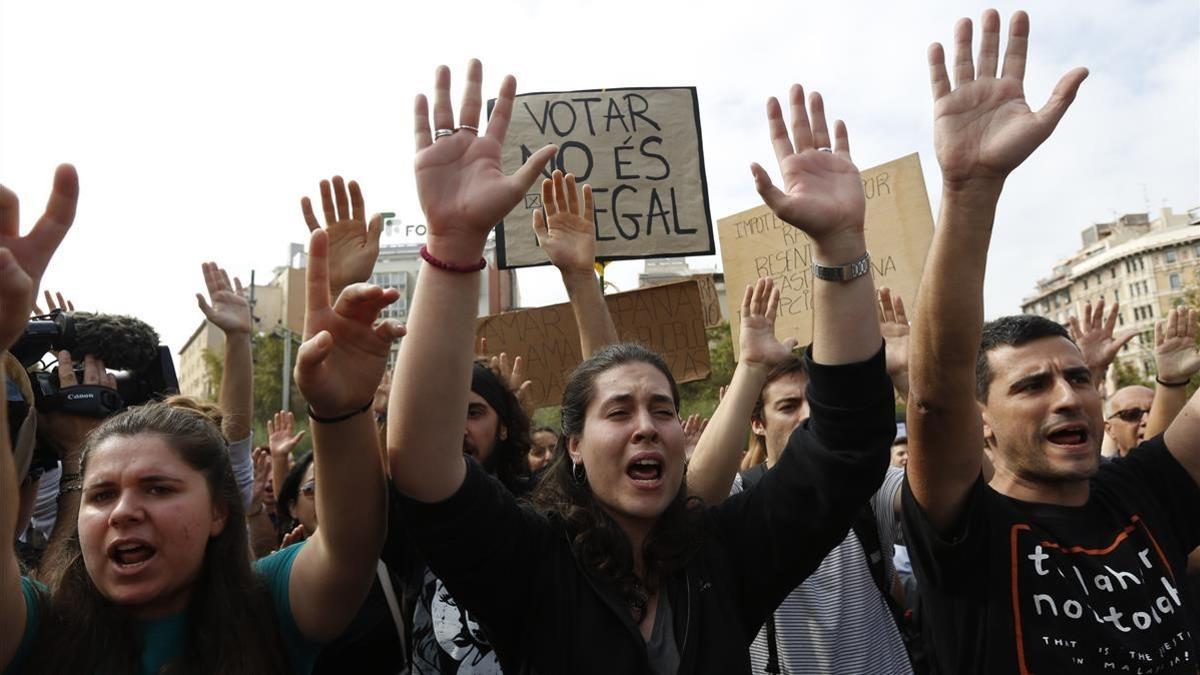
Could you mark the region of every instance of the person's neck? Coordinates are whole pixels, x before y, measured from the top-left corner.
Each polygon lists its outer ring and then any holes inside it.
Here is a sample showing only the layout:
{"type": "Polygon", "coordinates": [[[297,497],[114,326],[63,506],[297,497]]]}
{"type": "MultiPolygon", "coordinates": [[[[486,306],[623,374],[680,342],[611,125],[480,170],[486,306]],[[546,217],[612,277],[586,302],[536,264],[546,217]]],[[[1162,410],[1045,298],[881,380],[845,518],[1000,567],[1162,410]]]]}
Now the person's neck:
{"type": "Polygon", "coordinates": [[[170,617],[186,611],[190,600],[190,588],[167,597],[156,599],[148,603],[130,608],[130,613],[140,621],[152,621],[170,617]]]}
{"type": "Polygon", "coordinates": [[[766,467],[769,471],[776,464],[782,454],[783,448],[774,449],[774,450],[768,447],[766,453],[766,457],[764,461],[766,467]]]}
{"type": "Polygon", "coordinates": [[[1050,483],[1042,481],[1037,481],[1021,476],[998,462],[990,486],[996,491],[1009,497],[1020,501],[1074,507],[1082,506],[1087,503],[1090,495],[1090,482],[1086,479],[1050,483]]]}

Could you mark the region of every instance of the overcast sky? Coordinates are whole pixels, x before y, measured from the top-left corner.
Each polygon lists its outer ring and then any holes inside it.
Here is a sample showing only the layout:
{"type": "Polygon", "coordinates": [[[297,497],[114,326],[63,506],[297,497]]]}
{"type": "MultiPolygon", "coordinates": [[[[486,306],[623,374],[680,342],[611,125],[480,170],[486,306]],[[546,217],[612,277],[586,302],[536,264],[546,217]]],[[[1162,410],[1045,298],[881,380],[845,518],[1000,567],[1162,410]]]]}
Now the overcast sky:
{"type": "MultiPolygon", "coordinates": [[[[931,41],[950,42],[954,20],[995,5],[976,2],[873,3],[735,2],[442,2],[413,5],[390,2],[38,2],[1,0],[0,8],[0,181],[22,196],[24,227],[42,211],[55,164],[71,161],[80,169],[82,192],[77,222],[53,262],[42,287],[62,290],[82,309],[137,315],[152,324],[176,353],[201,319],[193,294],[204,289],[199,263],[214,259],[245,280],[285,263],[288,241],[308,241],[298,199],[316,193],[318,180],[339,173],[362,183],[369,211],[394,211],[407,223],[423,222],[412,181],[412,97],[431,88],[433,68],[445,62],[460,76],[468,57],[484,61],[485,96],[493,96],[503,73],[516,74],[519,91],[690,85],[698,87],[713,219],[757,205],[748,164],[775,165],[765,129],[764,101],[797,81],[824,94],[829,114],[847,120],[857,166],[867,167],[919,151],[936,213],[940,178],[932,153],[931,106],[924,52],[931,41]]],[[[1168,205],[1180,212],[1200,204],[1200,4],[1193,0],[1141,2],[1031,3],[1031,44],[1026,89],[1031,105],[1039,108],[1062,72],[1081,64],[1092,71],[1055,135],[1010,178],[998,213],[986,292],[988,316],[1013,313],[1054,261],[1079,248],[1079,231],[1093,222],[1168,205]]],[[[545,271],[520,273],[525,301],[538,305],[565,299],[545,271]]],[[[623,289],[633,287],[641,262],[615,263],[610,277],[623,289]]],[[[1022,4],[999,4],[1007,31],[1007,17],[1022,4]]]]}

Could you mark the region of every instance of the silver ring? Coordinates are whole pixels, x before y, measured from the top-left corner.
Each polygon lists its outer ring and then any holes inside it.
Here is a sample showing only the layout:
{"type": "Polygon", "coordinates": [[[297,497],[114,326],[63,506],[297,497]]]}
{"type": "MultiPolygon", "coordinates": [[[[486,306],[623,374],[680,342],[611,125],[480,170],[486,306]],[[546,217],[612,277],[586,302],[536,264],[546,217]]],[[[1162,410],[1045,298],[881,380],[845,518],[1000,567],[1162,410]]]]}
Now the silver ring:
{"type": "Polygon", "coordinates": [[[828,147],[821,147],[816,149],[819,150],[817,151],[829,153],[833,153],[833,152],[832,148],[828,147]]]}
{"type": "Polygon", "coordinates": [[[443,137],[452,136],[456,131],[452,129],[437,129],[434,134],[434,139],[435,141],[443,137]]]}
{"type": "Polygon", "coordinates": [[[473,135],[478,135],[478,127],[472,125],[464,124],[460,124],[459,129],[464,130],[470,131],[473,135]]]}

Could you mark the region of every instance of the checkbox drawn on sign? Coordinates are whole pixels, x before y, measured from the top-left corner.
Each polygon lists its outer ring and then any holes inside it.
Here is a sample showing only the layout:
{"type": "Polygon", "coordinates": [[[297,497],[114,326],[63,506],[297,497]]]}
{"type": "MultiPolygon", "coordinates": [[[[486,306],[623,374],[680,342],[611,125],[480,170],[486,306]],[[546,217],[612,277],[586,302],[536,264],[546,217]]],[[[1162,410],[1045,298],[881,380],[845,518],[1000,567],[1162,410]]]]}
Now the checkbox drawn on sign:
{"type": "Polygon", "coordinates": [[[534,209],[542,207],[541,196],[539,193],[529,193],[525,195],[524,205],[526,209],[534,209]]]}

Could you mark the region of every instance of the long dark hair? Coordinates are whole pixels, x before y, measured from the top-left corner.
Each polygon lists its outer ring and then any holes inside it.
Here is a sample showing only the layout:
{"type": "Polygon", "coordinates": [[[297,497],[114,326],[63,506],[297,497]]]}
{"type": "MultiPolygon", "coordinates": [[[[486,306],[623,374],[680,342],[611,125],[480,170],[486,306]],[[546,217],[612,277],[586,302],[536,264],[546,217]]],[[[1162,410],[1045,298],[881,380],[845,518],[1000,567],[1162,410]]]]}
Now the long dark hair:
{"type": "MultiPolygon", "coordinates": [[[[264,582],[253,572],[243,503],[229,460],[226,443],[217,426],[200,411],[162,403],[151,403],[113,416],[89,435],[81,456],[81,471],[86,476],[89,457],[96,447],[109,438],[152,434],[161,436],[186,464],[203,473],[214,502],[223,505],[228,514],[222,532],[207,543],[201,570],[191,590],[185,646],[182,655],[163,670],[173,673],[248,673],[287,672],[287,662],[274,609],[264,582]]],[[[27,668],[28,672],[138,672],[143,646],[140,642],[137,619],[126,609],[102,596],[85,569],[77,527],[56,556],[46,562],[43,577],[53,591],[42,605],[43,622],[27,668]]]]}
{"type": "Polygon", "coordinates": [[[642,546],[643,575],[640,579],[635,573],[632,546],[623,529],[603,508],[586,481],[576,481],[567,448],[568,439],[580,437],[584,430],[587,409],[595,393],[595,381],[600,374],[617,367],[634,363],[646,363],[660,371],[668,381],[676,408],[679,403],[678,385],[660,355],[638,345],[625,343],[604,347],[577,367],[566,384],[561,411],[561,432],[555,451],[555,458],[543,475],[533,496],[533,504],[542,512],[564,524],[576,555],[588,570],[611,585],[630,607],[644,611],[647,598],[653,595],[666,575],[681,568],[701,544],[700,514],[702,503],[698,497],[688,497],[685,483],[654,526],[642,546]]]}
{"type": "Polygon", "coordinates": [[[500,438],[498,428],[491,454],[483,463],[484,469],[493,474],[516,496],[525,496],[532,488],[532,481],[526,457],[531,445],[530,420],[515,393],[492,368],[480,361],[476,361],[473,369],[472,382],[472,391],[484,398],[497,414],[500,423],[506,430],[506,438],[500,438]]]}

